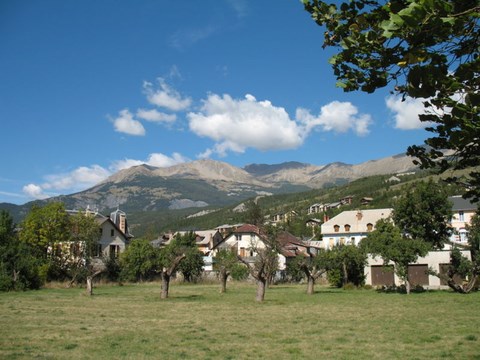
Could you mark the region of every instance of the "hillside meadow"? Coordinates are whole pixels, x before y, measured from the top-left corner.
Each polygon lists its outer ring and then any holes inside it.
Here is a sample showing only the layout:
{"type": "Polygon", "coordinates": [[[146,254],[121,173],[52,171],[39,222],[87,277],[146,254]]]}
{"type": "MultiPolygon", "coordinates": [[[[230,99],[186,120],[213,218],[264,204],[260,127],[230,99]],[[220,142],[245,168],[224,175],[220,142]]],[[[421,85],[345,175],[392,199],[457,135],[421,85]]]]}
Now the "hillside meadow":
{"type": "Polygon", "coordinates": [[[0,294],[0,359],[265,359],[480,359],[480,293],[461,295],[445,291],[414,293],[408,296],[396,293],[379,293],[373,290],[345,290],[319,287],[313,296],[306,296],[304,285],[276,285],[267,290],[265,303],[255,303],[255,285],[246,283],[229,283],[227,293],[220,294],[218,284],[200,285],[172,284],[169,300],[159,299],[160,286],[157,282],[137,285],[102,285],[95,288],[93,297],[86,296],[84,289],[74,288],[43,289],[38,291],[0,294]]]}

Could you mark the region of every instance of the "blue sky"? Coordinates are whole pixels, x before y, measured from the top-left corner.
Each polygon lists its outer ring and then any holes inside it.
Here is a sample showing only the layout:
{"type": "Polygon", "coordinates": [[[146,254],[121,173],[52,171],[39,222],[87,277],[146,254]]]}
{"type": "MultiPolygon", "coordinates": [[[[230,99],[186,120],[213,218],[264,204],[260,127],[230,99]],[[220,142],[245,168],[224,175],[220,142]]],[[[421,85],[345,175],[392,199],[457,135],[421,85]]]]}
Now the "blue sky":
{"type": "Polygon", "coordinates": [[[248,0],[125,1],[3,0],[0,4],[0,105],[1,133],[0,201],[21,204],[31,200],[80,191],[92,186],[120,169],[143,163],[163,167],[206,157],[242,167],[251,163],[275,163],[297,161],[319,165],[337,161],[355,164],[404,152],[408,145],[422,143],[426,134],[417,121],[418,104],[392,98],[387,89],[374,94],[346,93],[335,87],[335,79],[327,61],[333,50],[321,49],[323,30],[312,21],[300,1],[282,0],[273,2],[248,0]]]}

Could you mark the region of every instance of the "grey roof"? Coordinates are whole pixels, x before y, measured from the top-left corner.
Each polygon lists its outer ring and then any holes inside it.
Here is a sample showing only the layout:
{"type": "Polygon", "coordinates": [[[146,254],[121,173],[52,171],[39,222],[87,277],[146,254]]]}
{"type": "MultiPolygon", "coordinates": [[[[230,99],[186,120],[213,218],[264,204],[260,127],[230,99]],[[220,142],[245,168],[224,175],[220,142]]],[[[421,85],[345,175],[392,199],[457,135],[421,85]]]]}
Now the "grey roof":
{"type": "Polygon", "coordinates": [[[472,200],[465,199],[460,196],[452,196],[447,199],[453,204],[452,209],[453,211],[468,210],[476,210],[478,206],[479,205],[470,201],[472,200]]]}

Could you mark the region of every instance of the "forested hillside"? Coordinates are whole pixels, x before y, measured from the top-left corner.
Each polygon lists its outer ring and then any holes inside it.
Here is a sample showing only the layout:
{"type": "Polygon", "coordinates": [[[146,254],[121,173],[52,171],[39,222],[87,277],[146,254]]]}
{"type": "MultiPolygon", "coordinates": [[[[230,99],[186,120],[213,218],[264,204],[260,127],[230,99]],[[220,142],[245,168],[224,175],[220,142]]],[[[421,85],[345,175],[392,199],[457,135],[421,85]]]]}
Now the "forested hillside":
{"type": "MultiPolygon", "coordinates": [[[[307,211],[310,205],[317,203],[330,203],[337,202],[344,197],[352,196],[352,204],[344,205],[340,208],[328,210],[326,215],[332,217],[344,210],[375,208],[392,207],[394,201],[402,192],[402,187],[408,183],[429,178],[441,181],[441,177],[425,172],[416,172],[418,173],[396,177],[401,181],[387,181],[393,175],[382,175],[367,177],[342,185],[296,193],[257,197],[256,201],[267,221],[275,214],[293,210],[299,214],[294,221],[284,224],[285,228],[297,236],[311,236],[311,231],[304,226],[307,219],[314,218],[323,219],[323,214],[308,215],[307,211]],[[374,199],[367,205],[362,205],[361,200],[365,197],[374,199]]],[[[145,237],[151,239],[155,238],[163,232],[173,230],[195,230],[210,229],[225,224],[235,224],[245,222],[248,214],[234,210],[241,204],[237,204],[223,208],[205,208],[200,210],[212,211],[205,215],[191,217],[192,212],[201,211],[189,209],[160,212],[141,212],[129,214],[130,223],[136,237],[145,237]]],[[[461,192],[457,185],[447,185],[449,194],[453,195],[461,192]]]]}

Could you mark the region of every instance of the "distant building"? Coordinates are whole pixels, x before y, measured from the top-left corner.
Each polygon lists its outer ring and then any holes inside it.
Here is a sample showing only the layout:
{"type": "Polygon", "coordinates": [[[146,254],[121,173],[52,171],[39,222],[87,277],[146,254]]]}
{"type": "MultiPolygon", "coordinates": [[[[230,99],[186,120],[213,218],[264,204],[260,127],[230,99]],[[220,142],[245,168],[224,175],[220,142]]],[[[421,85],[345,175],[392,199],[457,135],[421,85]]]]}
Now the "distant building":
{"type": "Polygon", "coordinates": [[[321,231],[323,238],[323,247],[328,250],[337,245],[346,244],[351,244],[356,245],[372,231],[375,229],[375,225],[378,220],[387,218],[392,214],[392,209],[388,208],[383,209],[355,210],[349,211],[345,211],[327,221],[321,225],[321,231]]]}
{"type": "Polygon", "coordinates": [[[460,196],[452,196],[447,199],[452,203],[452,214],[451,225],[453,229],[453,232],[450,239],[452,242],[464,244],[468,243],[468,231],[466,227],[470,223],[473,216],[477,210],[477,204],[472,203],[470,200],[465,199],[460,196]]]}

